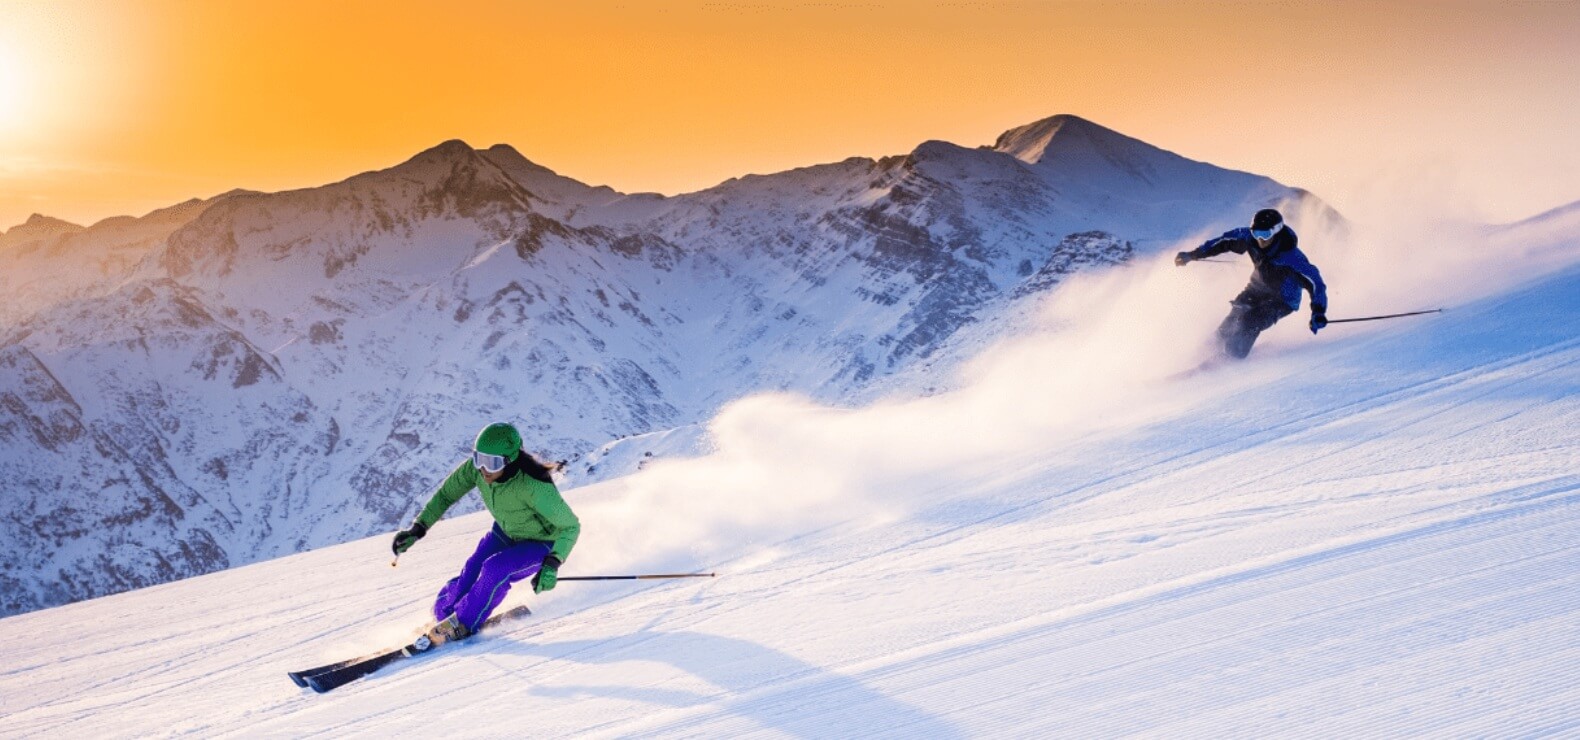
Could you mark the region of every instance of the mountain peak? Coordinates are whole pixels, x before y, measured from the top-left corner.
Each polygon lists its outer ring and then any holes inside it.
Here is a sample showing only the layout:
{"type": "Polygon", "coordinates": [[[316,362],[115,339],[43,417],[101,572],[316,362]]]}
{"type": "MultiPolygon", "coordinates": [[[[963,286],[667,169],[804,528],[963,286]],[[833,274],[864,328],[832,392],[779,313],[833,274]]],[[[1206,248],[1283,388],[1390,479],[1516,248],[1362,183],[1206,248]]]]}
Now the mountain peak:
{"type": "Polygon", "coordinates": [[[468,144],[464,141],[459,139],[450,139],[428,149],[422,151],[412,157],[403,164],[408,165],[437,164],[453,164],[467,160],[476,156],[477,152],[468,144]]]}
{"type": "Polygon", "coordinates": [[[428,151],[442,156],[449,157],[465,156],[475,151],[471,146],[461,139],[451,139],[443,142],[428,151]]]}
{"type": "Polygon", "coordinates": [[[1071,114],[1060,114],[1009,130],[999,136],[992,149],[1008,154],[1030,164],[1035,164],[1043,160],[1054,139],[1123,137],[1118,133],[1087,120],[1071,114]]]}
{"type": "Polygon", "coordinates": [[[38,237],[83,231],[85,227],[42,214],[34,213],[24,223],[14,227],[9,231],[0,231],[0,234],[13,237],[38,237]]]}
{"type": "Polygon", "coordinates": [[[500,143],[480,152],[481,158],[495,165],[539,198],[552,202],[586,204],[594,201],[603,202],[620,194],[605,186],[593,187],[574,179],[559,174],[549,168],[528,159],[511,145],[500,143]]]}
{"type": "Polygon", "coordinates": [[[509,144],[503,143],[499,143],[489,147],[486,151],[487,153],[505,156],[525,158],[519,151],[509,144]]]}
{"type": "Polygon", "coordinates": [[[1265,178],[1221,168],[1183,156],[1076,116],[1067,114],[1055,116],[1007,131],[999,137],[992,150],[1012,156],[1046,176],[1076,181],[1114,193],[1128,193],[1133,198],[1137,188],[1156,189],[1172,182],[1172,187],[1191,189],[1227,187],[1225,177],[1240,183],[1231,187],[1269,187],[1281,192],[1282,187],[1265,178]]]}
{"type": "Polygon", "coordinates": [[[519,168],[524,168],[536,172],[555,174],[551,170],[528,159],[512,146],[504,143],[498,143],[481,152],[484,158],[508,170],[519,168]]]}

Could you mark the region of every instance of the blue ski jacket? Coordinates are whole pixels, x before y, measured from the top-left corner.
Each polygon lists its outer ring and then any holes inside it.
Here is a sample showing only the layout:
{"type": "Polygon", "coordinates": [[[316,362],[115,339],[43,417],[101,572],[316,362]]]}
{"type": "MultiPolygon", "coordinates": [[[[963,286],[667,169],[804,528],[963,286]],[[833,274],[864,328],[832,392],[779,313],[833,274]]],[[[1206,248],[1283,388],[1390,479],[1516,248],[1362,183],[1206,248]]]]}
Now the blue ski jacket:
{"type": "Polygon", "coordinates": [[[1293,310],[1300,308],[1302,290],[1310,292],[1313,309],[1327,310],[1326,288],[1318,270],[1298,248],[1298,238],[1294,231],[1286,225],[1270,241],[1264,250],[1246,227],[1234,229],[1206,242],[1188,253],[1195,260],[1230,252],[1249,255],[1254,265],[1254,271],[1247,289],[1278,296],[1293,310]]]}

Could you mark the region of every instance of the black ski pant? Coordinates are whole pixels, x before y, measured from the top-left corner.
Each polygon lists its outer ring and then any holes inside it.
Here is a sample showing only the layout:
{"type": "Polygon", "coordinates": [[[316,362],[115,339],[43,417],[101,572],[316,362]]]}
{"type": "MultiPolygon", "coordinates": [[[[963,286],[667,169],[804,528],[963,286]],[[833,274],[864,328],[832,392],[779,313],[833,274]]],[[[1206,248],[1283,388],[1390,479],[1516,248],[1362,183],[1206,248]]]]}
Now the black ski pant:
{"type": "Polygon", "coordinates": [[[1247,356],[1260,333],[1271,327],[1293,311],[1279,296],[1248,288],[1231,302],[1231,310],[1216,332],[1221,344],[1221,350],[1225,356],[1242,359],[1247,356]]]}

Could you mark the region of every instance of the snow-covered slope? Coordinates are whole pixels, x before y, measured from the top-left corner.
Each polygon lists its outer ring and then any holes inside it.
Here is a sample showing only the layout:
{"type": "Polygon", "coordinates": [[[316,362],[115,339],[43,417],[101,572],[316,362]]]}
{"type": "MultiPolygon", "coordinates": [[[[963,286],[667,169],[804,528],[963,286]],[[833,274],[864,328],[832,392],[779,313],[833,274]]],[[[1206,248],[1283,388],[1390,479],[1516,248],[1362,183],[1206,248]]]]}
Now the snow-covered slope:
{"type": "MultiPolygon", "coordinates": [[[[731,181],[683,196],[626,195],[559,176],[504,145],[481,150],[450,140],[394,167],[316,188],[278,193],[239,193],[85,230],[40,218],[5,234],[6,285],[42,287],[0,332],[0,492],[15,516],[0,521],[0,531],[24,557],[0,562],[5,614],[363,537],[402,523],[477,428],[491,418],[513,420],[527,431],[531,449],[552,459],[576,459],[616,439],[701,424],[726,403],[757,391],[793,391],[831,402],[857,402],[901,387],[926,388],[964,355],[947,351],[963,329],[987,342],[1072,274],[1155,253],[1177,240],[1242,222],[1254,208],[1276,203],[1311,211],[1300,224],[1330,220],[1319,201],[1265,178],[1191,161],[1067,115],[1030,126],[1042,155],[927,141],[905,156],[845,161],[731,181]],[[117,493],[87,506],[78,500],[102,489],[117,493]]],[[[623,468],[582,464],[571,469],[582,482],[623,468]]]]}
{"type": "Polygon", "coordinates": [[[1157,301],[1183,273],[1160,264],[1090,281],[1056,300],[1049,317],[1073,310],[1086,318],[1013,340],[978,358],[969,382],[955,392],[840,411],[782,395],[736,403],[709,424],[715,451],[690,460],[657,462],[635,476],[567,491],[586,531],[563,574],[652,569],[717,568],[719,579],[647,586],[568,582],[533,603],[537,616],[320,697],[292,686],[283,672],[401,639],[488,523],[478,515],[448,519],[391,570],[384,536],[137,591],[0,620],[8,660],[0,675],[1,733],[32,736],[426,735],[438,729],[475,735],[1116,736],[1570,735],[1580,729],[1580,408],[1580,322],[1555,318],[1580,316],[1580,270],[1572,266],[1430,319],[1328,329],[1321,341],[1296,344],[1280,332],[1248,364],[1169,381],[1186,354],[1159,348],[1154,329],[1129,330],[1116,353],[1110,324],[1157,301]]]}

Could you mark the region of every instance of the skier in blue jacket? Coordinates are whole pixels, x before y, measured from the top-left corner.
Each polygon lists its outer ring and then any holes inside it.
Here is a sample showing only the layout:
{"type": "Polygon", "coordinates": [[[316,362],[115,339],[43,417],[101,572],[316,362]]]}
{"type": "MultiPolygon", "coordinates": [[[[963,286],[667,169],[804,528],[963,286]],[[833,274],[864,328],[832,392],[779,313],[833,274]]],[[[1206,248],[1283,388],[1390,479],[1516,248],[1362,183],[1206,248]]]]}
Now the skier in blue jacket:
{"type": "Polygon", "coordinates": [[[1177,266],[1231,251],[1249,256],[1254,267],[1249,284],[1231,303],[1232,310],[1217,330],[1224,356],[1242,359],[1248,355],[1259,334],[1300,307],[1302,290],[1311,293],[1309,329],[1315,334],[1328,323],[1326,316],[1327,300],[1325,286],[1319,272],[1298,248],[1298,236],[1284,222],[1282,215],[1275,209],[1262,209],[1255,214],[1251,227],[1234,229],[1206,242],[1193,250],[1178,253],[1174,259],[1177,266]]]}

